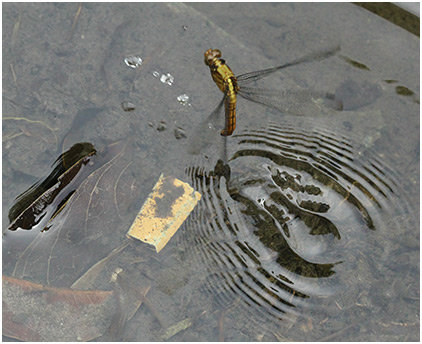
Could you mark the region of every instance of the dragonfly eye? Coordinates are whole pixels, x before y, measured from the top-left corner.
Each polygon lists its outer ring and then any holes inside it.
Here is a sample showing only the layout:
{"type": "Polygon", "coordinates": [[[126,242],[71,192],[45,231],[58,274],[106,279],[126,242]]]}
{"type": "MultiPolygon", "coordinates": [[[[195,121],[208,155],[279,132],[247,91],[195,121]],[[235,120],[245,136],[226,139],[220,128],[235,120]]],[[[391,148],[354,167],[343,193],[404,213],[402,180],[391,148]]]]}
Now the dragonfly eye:
{"type": "Polygon", "coordinates": [[[213,49],[212,52],[214,56],[214,57],[219,58],[223,55],[222,54],[221,51],[217,49],[213,49]]]}
{"type": "Polygon", "coordinates": [[[214,58],[220,58],[222,55],[220,50],[216,49],[208,49],[204,54],[204,61],[207,66],[210,66],[211,63],[214,58]]]}

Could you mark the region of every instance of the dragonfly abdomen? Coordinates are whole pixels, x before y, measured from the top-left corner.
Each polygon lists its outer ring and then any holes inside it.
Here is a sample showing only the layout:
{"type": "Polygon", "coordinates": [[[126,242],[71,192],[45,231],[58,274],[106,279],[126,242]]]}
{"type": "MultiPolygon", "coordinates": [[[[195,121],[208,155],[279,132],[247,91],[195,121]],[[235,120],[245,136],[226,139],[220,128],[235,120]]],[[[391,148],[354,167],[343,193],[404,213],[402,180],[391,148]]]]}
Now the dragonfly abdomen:
{"type": "Polygon", "coordinates": [[[232,134],[236,125],[236,108],[237,98],[236,96],[239,89],[236,77],[229,67],[221,57],[221,52],[217,49],[208,49],[204,55],[205,64],[210,68],[211,75],[215,83],[224,94],[225,114],[225,128],[220,132],[224,136],[228,136],[232,134]]]}
{"type": "Polygon", "coordinates": [[[235,77],[229,78],[226,83],[225,98],[224,104],[225,106],[225,128],[221,131],[221,135],[228,136],[232,134],[235,129],[236,125],[236,115],[237,93],[238,89],[237,84],[235,77]]]}

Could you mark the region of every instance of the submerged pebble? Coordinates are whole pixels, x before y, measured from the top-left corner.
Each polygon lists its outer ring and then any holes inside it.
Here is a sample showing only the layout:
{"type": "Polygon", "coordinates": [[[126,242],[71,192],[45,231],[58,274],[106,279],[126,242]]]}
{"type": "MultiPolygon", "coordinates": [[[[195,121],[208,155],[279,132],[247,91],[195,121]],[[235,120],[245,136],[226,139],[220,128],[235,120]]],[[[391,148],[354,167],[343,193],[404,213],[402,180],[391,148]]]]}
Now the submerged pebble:
{"type": "Polygon", "coordinates": [[[161,132],[161,131],[165,131],[167,128],[167,123],[164,121],[160,121],[160,122],[157,127],[157,130],[161,132]]]}
{"type": "Polygon", "coordinates": [[[133,111],[137,108],[135,106],[132,102],[127,101],[123,101],[121,104],[122,107],[124,111],[128,112],[133,111]]]}
{"type": "Polygon", "coordinates": [[[174,129],[174,135],[177,140],[181,139],[186,138],[186,134],[184,130],[180,127],[178,127],[174,129]]]}

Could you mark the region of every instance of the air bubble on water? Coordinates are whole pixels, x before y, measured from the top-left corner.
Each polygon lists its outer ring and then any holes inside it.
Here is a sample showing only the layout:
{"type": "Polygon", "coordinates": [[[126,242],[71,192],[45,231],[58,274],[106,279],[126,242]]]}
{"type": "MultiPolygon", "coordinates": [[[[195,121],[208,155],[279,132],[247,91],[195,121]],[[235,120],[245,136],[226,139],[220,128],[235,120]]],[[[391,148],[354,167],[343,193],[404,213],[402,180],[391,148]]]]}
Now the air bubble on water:
{"type": "Polygon", "coordinates": [[[186,105],[191,105],[189,104],[188,104],[189,96],[185,94],[184,94],[177,96],[177,99],[181,105],[185,106],[186,105]]]}
{"type": "Polygon", "coordinates": [[[161,82],[166,83],[169,85],[172,85],[174,81],[174,77],[169,73],[167,73],[167,75],[162,74],[160,80],[161,82]]]}
{"type": "Polygon", "coordinates": [[[142,59],[140,57],[136,56],[129,56],[125,58],[124,61],[126,64],[128,66],[132,68],[137,68],[142,65],[142,59]]]}

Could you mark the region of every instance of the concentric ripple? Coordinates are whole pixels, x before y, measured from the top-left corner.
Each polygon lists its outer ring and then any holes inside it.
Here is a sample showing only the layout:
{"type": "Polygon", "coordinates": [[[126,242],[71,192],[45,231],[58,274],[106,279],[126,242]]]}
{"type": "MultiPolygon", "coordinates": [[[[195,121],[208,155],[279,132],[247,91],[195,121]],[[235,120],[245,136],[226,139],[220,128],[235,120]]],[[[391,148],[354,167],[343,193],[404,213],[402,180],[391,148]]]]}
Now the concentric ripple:
{"type": "Polygon", "coordinates": [[[245,131],[230,138],[228,165],[219,160],[212,170],[200,164],[187,168],[193,187],[203,195],[202,201],[188,220],[183,236],[183,242],[208,270],[204,287],[224,309],[239,301],[248,308],[275,319],[292,319],[312,313],[332,314],[331,298],[338,300],[338,295],[360,293],[365,282],[361,275],[365,270],[359,257],[369,257],[378,250],[375,233],[393,225],[389,216],[391,202],[395,197],[394,173],[356,143],[345,137],[321,128],[315,128],[310,124],[301,127],[287,122],[283,126],[271,124],[260,130],[245,131]]]}

